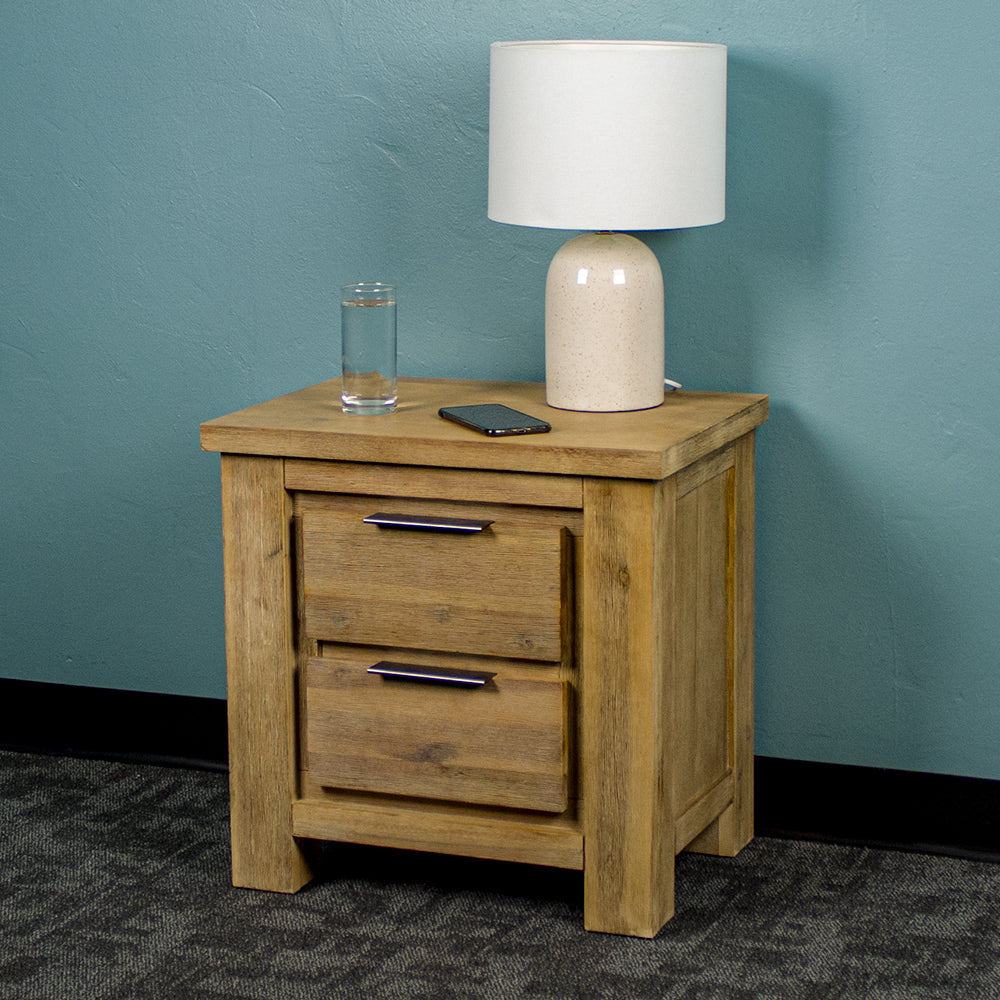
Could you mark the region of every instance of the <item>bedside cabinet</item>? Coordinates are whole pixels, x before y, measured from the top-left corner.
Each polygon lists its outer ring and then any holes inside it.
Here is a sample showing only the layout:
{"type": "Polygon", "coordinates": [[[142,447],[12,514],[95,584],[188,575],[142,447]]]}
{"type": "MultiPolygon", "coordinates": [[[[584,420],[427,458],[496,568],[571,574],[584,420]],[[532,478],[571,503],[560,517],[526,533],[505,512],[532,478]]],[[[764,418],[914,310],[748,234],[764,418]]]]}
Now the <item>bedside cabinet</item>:
{"type": "Polygon", "coordinates": [[[674,857],[682,849],[733,856],[753,837],[753,598],[754,432],[767,418],[767,396],[678,392],[654,410],[597,414],[549,409],[542,385],[402,378],[397,413],[366,418],[341,413],[337,379],[202,424],[202,448],[221,452],[233,882],[240,886],[293,893],[310,879],[310,841],[338,840],[583,870],[585,927],[597,931],[652,937],[672,915],[674,857]],[[551,421],[549,434],[491,439],[438,418],[439,406],[497,401],[551,421]]]}

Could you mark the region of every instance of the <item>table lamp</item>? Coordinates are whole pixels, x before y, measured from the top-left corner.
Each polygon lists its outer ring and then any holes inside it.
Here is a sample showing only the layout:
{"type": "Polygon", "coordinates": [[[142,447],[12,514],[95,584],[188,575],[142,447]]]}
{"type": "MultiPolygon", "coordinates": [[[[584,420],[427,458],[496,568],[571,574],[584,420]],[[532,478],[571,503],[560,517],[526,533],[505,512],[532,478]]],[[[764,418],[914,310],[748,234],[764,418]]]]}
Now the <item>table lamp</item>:
{"type": "Polygon", "coordinates": [[[647,409],[662,404],[664,396],[664,326],[662,273],[656,256],[644,243],[623,231],[675,229],[714,224],[725,219],[726,45],[661,41],[522,41],[491,44],[488,217],[496,222],[590,233],[570,239],[555,255],[548,270],[545,301],[546,398],[550,407],[601,412],[647,409]]]}

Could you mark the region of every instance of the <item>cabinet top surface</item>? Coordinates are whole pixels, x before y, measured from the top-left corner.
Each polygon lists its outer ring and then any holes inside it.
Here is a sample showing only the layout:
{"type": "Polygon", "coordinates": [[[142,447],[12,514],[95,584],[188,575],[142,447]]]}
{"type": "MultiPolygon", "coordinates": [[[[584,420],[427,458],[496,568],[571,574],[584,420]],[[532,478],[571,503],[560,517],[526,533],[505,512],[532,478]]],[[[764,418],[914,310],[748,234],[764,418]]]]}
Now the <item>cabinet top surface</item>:
{"type": "Polygon", "coordinates": [[[395,413],[375,416],[354,416],[341,412],[339,379],[329,380],[201,424],[202,449],[227,453],[443,467],[647,479],[663,479],[763,424],[768,418],[768,396],[753,394],[670,392],[661,406],[647,410],[612,413],[592,413],[555,409],[546,405],[544,384],[420,378],[399,379],[399,408],[395,413]],[[553,429],[544,434],[491,438],[438,417],[440,406],[498,402],[547,420],[553,429]]]}

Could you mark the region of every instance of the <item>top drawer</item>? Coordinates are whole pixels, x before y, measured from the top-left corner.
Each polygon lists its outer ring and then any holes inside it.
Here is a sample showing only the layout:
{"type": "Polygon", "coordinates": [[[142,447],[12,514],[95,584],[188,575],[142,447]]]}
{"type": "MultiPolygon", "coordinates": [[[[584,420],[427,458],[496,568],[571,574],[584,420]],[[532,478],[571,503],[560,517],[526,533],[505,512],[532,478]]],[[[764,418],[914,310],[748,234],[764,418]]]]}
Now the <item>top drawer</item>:
{"type": "MultiPolygon", "coordinates": [[[[442,531],[387,528],[369,524],[353,504],[344,510],[309,510],[301,518],[301,538],[304,629],[309,638],[337,642],[457,652],[512,658],[552,661],[562,660],[567,631],[565,607],[568,575],[569,532],[555,524],[528,525],[497,520],[481,532],[465,534],[442,531]]],[[[393,501],[373,500],[370,515],[386,509],[393,501]]]]}

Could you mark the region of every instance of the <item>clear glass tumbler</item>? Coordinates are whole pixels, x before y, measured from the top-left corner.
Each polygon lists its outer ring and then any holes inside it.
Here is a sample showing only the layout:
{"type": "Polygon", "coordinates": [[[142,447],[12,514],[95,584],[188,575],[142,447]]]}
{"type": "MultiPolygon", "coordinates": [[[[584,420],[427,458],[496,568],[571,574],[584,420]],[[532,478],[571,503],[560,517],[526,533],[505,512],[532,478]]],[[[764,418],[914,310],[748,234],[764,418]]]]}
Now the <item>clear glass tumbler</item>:
{"type": "Polygon", "coordinates": [[[398,401],[396,345],[396,296],[394,286],[380,282],[359,282],[343,286],[341,298],[342,378],[341,402],[344,413],[364,415],[386,414],[396,410],[398,401]]]}

